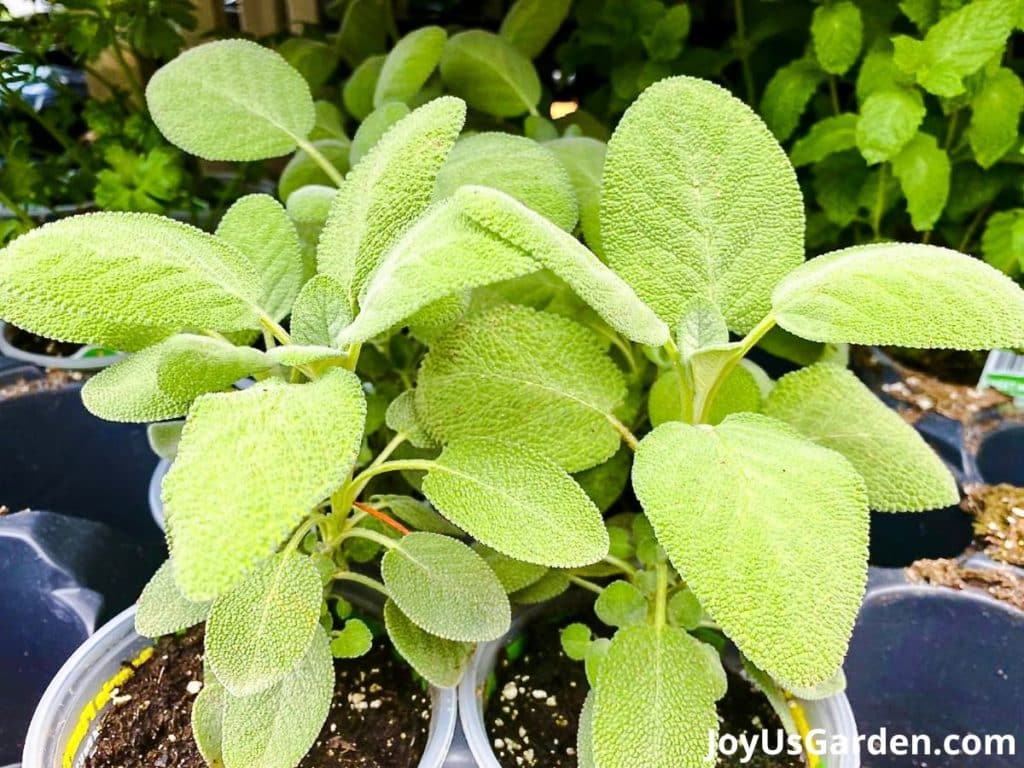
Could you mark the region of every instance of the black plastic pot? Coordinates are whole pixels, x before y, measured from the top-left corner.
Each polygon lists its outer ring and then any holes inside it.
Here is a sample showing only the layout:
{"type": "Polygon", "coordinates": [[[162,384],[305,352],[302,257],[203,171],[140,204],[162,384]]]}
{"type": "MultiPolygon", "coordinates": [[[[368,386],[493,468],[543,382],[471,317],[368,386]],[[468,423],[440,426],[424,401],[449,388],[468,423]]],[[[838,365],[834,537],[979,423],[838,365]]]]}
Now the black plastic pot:
{"type": "Polygon", "coordinates": [[[978,415],[967,428],[963,445],[963,460],[967,481],[992,485],[1005,483],[1024,488],[1024,410],[1008,406],[983,412],[978,415]]]}
{"type": "MultiPolygon", "coordinates": [[[[857,717],[860,733],[869,738],[885,729],[889,735],[928,735],[932,749],[941,749],[948,735],[1014,735],[1017,755],[967,755],[935,754],[920,756],[871,754],[871,741],[866,742],[862,757],[865,765],[874,768],[906,768],[911,765],[932,768],[1020,768],[1024,744],[1024,613],[977,590],[957,590],[909,583],[901,570],[872,569],[868,592],[858,618],[845,668],[848,684],[847,693],[857,717]]],[[[958,748],[969,747],[965,741],[958,748]]]]}

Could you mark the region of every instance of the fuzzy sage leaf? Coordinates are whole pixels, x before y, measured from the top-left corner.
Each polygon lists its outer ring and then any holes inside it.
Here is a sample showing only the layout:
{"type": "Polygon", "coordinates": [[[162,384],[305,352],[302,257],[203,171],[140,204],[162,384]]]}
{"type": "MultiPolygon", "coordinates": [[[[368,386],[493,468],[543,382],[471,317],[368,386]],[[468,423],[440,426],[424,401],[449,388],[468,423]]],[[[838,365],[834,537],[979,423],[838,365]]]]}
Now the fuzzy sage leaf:
{"type": "Polygon", "coordinates": [[[136,631],[145,637],[157,638],[189,628],[206,620],[211,604],[194,602],[183,596],[174,579],[172,560],[167,560],[160,567],[147,584],[139,599],[135,620],[136,631]]]}
{"type": "Polygon", "coordinates": [[[389,637],[398,652],[418,674],[437,687],[445,688],[457,685],[469,663],[475,646],[471,643],[447,640],[428,633],[407,617],[392,600],[387,600],[384,609],[385,626],[389,637]]]}

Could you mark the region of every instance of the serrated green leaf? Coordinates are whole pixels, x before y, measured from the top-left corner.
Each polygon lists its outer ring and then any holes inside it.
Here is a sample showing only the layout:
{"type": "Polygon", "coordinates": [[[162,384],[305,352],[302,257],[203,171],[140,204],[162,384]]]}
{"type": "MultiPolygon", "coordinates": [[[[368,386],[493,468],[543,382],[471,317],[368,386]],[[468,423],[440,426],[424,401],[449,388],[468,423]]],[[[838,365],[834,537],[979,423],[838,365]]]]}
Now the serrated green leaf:
{"type": "Polygon", "coordinates": [[[392,600],[387,600],[384,609],[385,624],[388,635],[397,651],[415,671],[431,684],[440,688],[449,688],[458,685],[476,647],[471,643],[448,640],[426,632],[404,614],[392,600]]]}
{"type": "Polygon", "coordinates": [[[135,617],[135,628],[138,633],[146,637],[157,638],[183,630],[205,621],[210,609],[210,604],[193,602],[184,596],[179,589],[174,579],[172,562],[168,559],[160,567],[146,585],[138,601],[138,607],[135,617]]]}
{"type": "Polygon", "coordinates": [[[584,660],[592,638],[592,631],[587,625],[580,623],[573,623],[560,630],[560,640],[561,646],[566,656],[573,660],[578,661],[584,660]]]}
{"type": "Polygon", "coordinates": [[[766,124],[779,141],[784,141],[792,135],[815,92],[824,80],[826,76],[814,61],[804,58],[793,61],[778,69],[769,81],[761,101],[760,112],[766,124]]]}
{"type": "Polygon", "coordinates": [[[869,178],[869,172],[865,162],[858,152],[848,151],[826,157],[811,167],[814,197],[829,221],[841,227],[849,226],[860,214],[860,198],[869,178]]]}
{"type": "Polygon", "coordinates": [[[238,380],[252,373],[269,368],[272,364],[257,350],[245,347],[236,347],[228,343],[202,336],[178,334],[119,361],[87,381],[82,392],[83,403],[91,413],[106,420],[124,422],[149,422],[185,416],[195,398],[207,393],[228,389],[238,380]]]}
{"type": "Polygon", "coordinates": [[[330,647],[332,655],[336,658],[354,659],[364,655],[369,652],[372,646],[373,636],[370,630],[364,622],[358,619],[350,619],[345,622],[343,629],[332,637],[330,647]]]}
{"type": "MultiPolygon", "coordinates": [[[[304,150],[299,150],[288,162],[282,171],[278,181],[277,195],[280,199],[286,201],[300,188],[311,185],[332,186],[334,181],[320,164],[304,150]]],[[[325,138],[312,141],[312,145],[341,175],[349,171],[352,144],[348,139],[325,138]]]]}
{"type": "Polygon", "coordinates": [[[594,689],[593,742],[595,763],[605,768],[624,768],[641,765],[651,768],[704,768],[707,764],[709,734],[717,734],[719,725],[714,702],[725,692],[719,689],[718,673],[711,668],[711,660],[698,642],[681,629],[640,624],[618,630],[612,641],[594,689]],[[622,706],[626,701],[643,701],[644,706],[622,706]]]}
{"type": "Polygon", "coordinates": [[[336,196],[318,248],[319,270],[338,280],[348,292],[353,307],[364,283],[399,237],[426,209],[432,198],[436,175],[462,127],[465,114],[465,106],[456,99],[446,97],[435,100],[416,110],[398,123],[350,173],[336,196]]]}
{"type": "Polygon", "coordinates": [[[949,99],[965,92],[963,78],[977,71],[996,55],[1001,53],[1016,21],[1014,4],[1001,0],[975,0],[943,18],[929,29],[923,42],[901,35],[894,38],[894,61],[905,72],[914,74],[918,83],[929,92],[949,99]]]}
{"type": "Polygon", "coordinates": [[[862,106],[856,129],[856,144],[868,164],[873,164],[893,159],[915,136],[926,112],[922,97],[918,91],[911,89],[876,91],[866,98],[862,106]]]}
{"type": "Polygon", "coordinates": [[[825,72],[836,75],[841,75],[851,68],[859,57],[863,38],[863,24],[860,10],[855,3],[845,0],[818,6],[814,12],[811,25],[812,42],[817,60],[825,72]]]}
{"type": "Polygon", "coordinates": [[[232,39],[211,42],[188,50],[157,71],[146,88],[147,105],[157,127],[173,143],[190,153],[211,160],[243,161],[258,160],[290,154],[315,125],[315,111],[309,87],[301,74],[288,64],[280,54],[246,40],[232,39]]]}
{"type": "Polygon", "coordinates": [[[291,330],[292,340],[298,344],[321,345],[332,345],[340,332],[351,320],[351,309],[344,286],[329,275],[321,274],[315,276],[304,285],[294,304],[291,319],[291,330]]]}
{"type": "Polygon", "coordinates": [[[608,535],[597,508],[581,488],[553,461],[520,446],[491,439],[462,439],[448,445],[434,463],[423,483],[423,493],[445,517],[479,541],[510,557],[528,562],[555,567],[579,567],[601,560],[608,552],[608,535]]]}
{"type": "Polygon", "coordinates": [[[374,97],[378,81],[386,59],[383,54],[366,58],[358,65],[346,81],[342,90],[342,98],[346,111],[361,123],[374,109],[374,97]]]}
{"type": "Polygon", "coordinates": [[[151,450],[160,458],[170,461],[176,457],[182,429],[184,425],[184,420],[153,423],[147,425],[147,439],[151,450]]]}
{"type": "Polygon", "coordinates": [[[871,508],[878,511],[921,511],[946,507],[958,503],[959,495],[955,481],[945,466],[919,434],[896,413],[881,402],[851,372],[834,365],[820,363],[787,375],[780,379],[767,403],[765,414],[784,421],[815,442],[843,454],[865,479],[871,508]]]}
{"type": "Polygon", "coordinates": [[[319,573],[309,557],[293,553],[273,556],[254,570],[237,586],[221,595],[213,602],[206,628],[205,655],[217,678],[232,696],[245,697],[261,692],[281,681],[306,653],[319,622],[323,592],[319,573]]]}
{"type": "Polygon", "coordinates": [[[415,532],[404,536],[384,556],[381,562],[381,573],[391,598],[404,615],[425,631],[445,639],[466,642],[482,642],[496,639],[508,631],[510,620],[510,608],[505,592],[497,578],[482,558],[465,544],[452,538],[427,532],[415,532]]]}
{"type": "Polygon", "coordinates": [[[241,698],[227,695],[223,714],[223,755],[225,768],[285,768],[297,765],[312,746],[329,712],[334,690],[334,665],[325,631],[318,626],[306,654],[280,683],[258,694],[241,698]]]}
{"type": "Polygon", "coordinates": [[[592,138],[582,137],[564,137],[546,142],[545,146],[557,156],[567,171],[576,194],[579,210],[579,217],[583,238],[589,248],[599,255],[603,253],[600,236],[600,221],[599,217],[600,205],[601,180],[607,147],[604,142],[592,138]]]}
{"type": "Polygon", "coordinates": [[[222,745],[223,741],[223,716],[227,695],[223,688],[212,675],[204,676],[204,686],[193,702],[191,713],[191,723],[193,736],[196,746],[207,765],[216,768],[223,765],[222,745]]]}
{"type": "Polygon", "coordinates": [[[887,44],[880,44],[867,53],[858,71],[855,90],[858,103],[863,104],[867,97],[878,91],[899,90],[914,84],[913,74],[907,74],[895,64],[891,46],[887,44]]]}
{"type": "Polygon", "coordinates": [[[859,117],[851,112],[825,118],[812,126],[806,135],[796,141],[790,151],[790,159],[795,168],[819,162],[829,155],[856,148],[856,129],[859,117]]]}
{"type": "Polygon", "coordinates": [[[449,198],[460,187],[466,185],[482,185],[502,191],[543,216],[566,231],[572,231],[577,223],[579,210],[574,190],[567,171],[549,149],[531,139],[498,132],[485,132],[462,138],[455,145],[438,174],[435,195],[437,199],[449,198]]]}
{"type": "Polygon", "coordinates": [[[983,169],[991,167],[1014,146],[1018,137],[1018,126],[1024,106],[1024,84],[1013,70],[1003,67],[991,75],[987,75],[981,89],[971,101],[971,120],[967,130],[967,136],[977,162],[983,169]]]}
{"type": "Polygon", "coordinates": [[[589,469],[575,474],[574,479],[583,489],[602,513],[608,510],[622,494],[628,482],[631,463],[630,450],[624,446],[620,446],[617,452],[605,462],[589,469]]]}
{"type": "Polygon", "coordinates": [[[303,282],[303,265],[301,245],[296,230],[284,208],[270,195],[254,194],[242,197],[231,206],[218,225],[216,235],[236,248],[248,258],[259,276],[262,287],[259,304],[272,319],[279,321],[289,314],[303,282]]]}
{"type": "Polygon", "coordinates": [[[710,615],[745,654],[783,684],[815,685],[834,674],[845,654],[867,578],[868,503],[863,479],[845,458],[802,437],[781,422],[756,414],[733,415],[713,429],[668,422],[642,439],[634,462],[633,486],[670,560],[710,615]],[[808,610],[814,605],[829,605],[827,613],[808,610]],[[822,531],[827,531],[829,547],[821,547],[822,531]]]}
{"type": "Polygon", "coordinates": [[[515,117],[529,112],[534,114],[541,97],[541,83],[532,62],[508,41],[488,31],[476,29],[459,33],[449,38],[445,46],[440,63],[441,77],[451,93],[462,98],[472,108],[496,117],[515,117]]]}
{"type": "Polygon", "coordinates": [[[546,573],[543,577],[529,586],[510,595],[509,599],[516,605],[531,605],[546,602],[566,592],[571,585],[568,576],[564,572],[552,570],[546,573]]]}
{"type": "Polygon", "coordinates": [[[949,196],[951,166],[949,157],[944,149],[940,148],[936,139],[929,134],[918,132],[892,160],[893,175],[899,180],[901,188],[906,198],[912,225],[918,231],[929,231],[938,220],[949,196]]]}
{"type": "Polygon", "coordinates": [[[713,83],[686,77],[675,77],[651,86],[627,111],[610,142],[604,173],[601,215],[603,248],[610,264],[666,323],[675,327],[685,307],[697,297],[718,305],[732,330],[743,334],[767,312],[771,290],[781,277],[803,260],[803,202],[794,172],[782,150],[750,108],[713,83]]]}
{"type": "Polygon", "coordinates": [[[571,0],[516,0],[502,21],[498,34],[508,41],[530,60],[536,58],[548,44],[569,15],[571,0]]]}
{"type": "Polygon", "coordinates": [[[617,451],[621,438],[608,417],[626,396],[624,376],[606,353],[606,344],[587,328],[567,318],[522,307],[504,306],[470,319],[433,345],[420,368],[415,404],[416,412],[429,433],[443,443],[466,437],[498,438],[517,442],[555,460],[568,472],[580,471],[604,462],[617,451]]]}
{"type": "Polygon", "coordinates": [[[816,341],[904,346],[918,348],[984,349],[1024,346],[1024,292],[1009,278],[980,261],[948,249],[918,244],[885,243],[844,249],[818,257],[796,269],[781,282],[773,297],[774,311],[778,324],[792,333],[816,341]]]}
{"type": "Polygon", "coordinates": [[[366,408],[362,388],[356,375],[334,368],[317,381],[301,385],[257,385],[239,393],[205,395],[194,403],[183,432],[178,456],[164,480],[162,494],[167,521],[169,545],[175,561],[177,582],[191,599],[211,599],[236,584],[247,570],[270,554],[309,511],[339,487],[353,465],[362,439],[366,408]]]}
{"type": "Polygon", "coordinates": [[[388,329],[434,301],[472,288],[516,278],[546,267],[563,279],[615,329],[632,340],[661,345],[668,337],[668,328],[640,301],[627,284],[570,235],[500,191],[479,187],[463,187],[416,223],[394,248],[368,283],[360,301],[362,310],[353,323],[337,339],[342,344],[364,341],[388,329]]]}
{"type": "Polygon", "coordinates": [[[411,390],[402,393],[389,404],[386,414],[386,424],[392,430],[405,434],[412,445],[419,448],[431,448],[439,445],[424,428],[416,411],[415,396],[411,390]]]}
{"type": "Polygon", "coordinates": [[[463,535],[462,531],[452,525],[442,517],[426,503],[408,496],[384,494],[371,497],[370,501],[373,505],[389,509],[393,516],[415,529],[435,533],[458,537],[463,535]]]}
{"type": "Polygon", "coordinates": [[[220,240],[193,227],[149,214],[123,213],[96,213],[54,221],[19,237],[0,252],[0,316],[26,330],[56,340],[131,350],[140,349],[184,327],[231,332],[259,327],[259,280],[252,266],[240,252],[220,240]]]}
{"type": "Polygon", "coordinates": [[[419,92],[437,67],[447,38],[445,30],[437,26],[425,26],[410,32],[398,41],[388,55],[380,71],[375,87],[373,103],[376,108],[390,101],[407,103],[419,92]]]}
{"type": "Polygon", "coordinates": [[[387,102],[376,108],[360,125],[353,136],[349,156],[350,163],[354,166],[358,164],[361,159],[368,154],[392,127],[410,114],[410,108],[402,102],[387,102]]]}
{"type": "Polygon", "coordinates": [[[1011,276],[1019,274],[1024,267],[1024,207],[998,212],[989,217],[981,240],[981,250],[985,261],[994,267],[1011,276]]]}
{"type": "Polygon", "coordinates": [[[506,592],[510,594],[526,588],[540,579],[548,572],[547,567],[510,558],[480,543],[476,543],[471,546],[487,563],[496,576],[506,592]]]}
{"type": "Polygon", "coordinates": [[[648,608],[647,601],[642,592],[634,585],[624,580],[620,580],[609,583],[597,598],[594,605],[594,610],[599,619],[606,624],[613,627],[625,627],[630,625],[644,622],[647,616],[648,608]]]}

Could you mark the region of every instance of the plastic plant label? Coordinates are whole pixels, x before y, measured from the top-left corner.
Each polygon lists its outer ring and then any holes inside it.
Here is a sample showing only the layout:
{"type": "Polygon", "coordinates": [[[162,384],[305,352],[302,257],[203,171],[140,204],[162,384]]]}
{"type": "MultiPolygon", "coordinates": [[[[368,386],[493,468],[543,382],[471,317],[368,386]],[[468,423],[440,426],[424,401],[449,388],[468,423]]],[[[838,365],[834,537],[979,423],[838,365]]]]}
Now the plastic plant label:
{"type": "Polygon", "coordinates": [[[994,350],[989,353],[980,378],[978,388],[983,389],[990,387],[1009,396],[1013,397],[1017,406],[1024,406],[1024,356],[1005,350],[994,350]]]}

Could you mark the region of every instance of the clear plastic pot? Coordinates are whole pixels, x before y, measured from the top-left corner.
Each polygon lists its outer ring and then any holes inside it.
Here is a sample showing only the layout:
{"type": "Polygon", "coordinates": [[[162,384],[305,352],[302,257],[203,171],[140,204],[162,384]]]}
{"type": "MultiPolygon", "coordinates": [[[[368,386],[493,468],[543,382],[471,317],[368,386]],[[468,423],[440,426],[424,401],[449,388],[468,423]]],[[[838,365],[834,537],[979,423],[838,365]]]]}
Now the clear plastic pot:
{"type": "MultiPolygon", "coordinates": [[[[531,614],[527,613],[515,621],[509,635],[504,638],[479,646],[458,689],[459,717],[468,747],[479,768],[501,768],[492,748],[484,718],[482,694],[488,676],[495,666],[499,652],[509,639],[528,622],[531,614]]],[[[817,701],[800,701],[810,728],[824,731],[826,744],[833,736],[842,736],[850,745],[857,745],[858,730],[849,702],[843,693],[817,701]]],[[[828,757],[828,768],[860,768],[860,755],[854,746],[855,753],[828,757]]]]}
{"type": "MultiPolygon", "coordinates": [[[[55,676],[40,701],[28,730],[22,764],[23,768],[81,768],[95,737],[95,723],[109,697],[111,683],[122,669],[124,662],[136,659],[152,642],[134,632],[134,607],[125,611],[103,627],[75,652],[55,676]],[[80,741],[73,750],[68,750],[74,739],[80,741]]],[[[454,689],[432,689],[433,708],[427,743],[418,768],[439,768],[444,764],[456,727],[456,695],[454,689]]]]}
{"type": "Polygon", "coordinates": [[[35,353],[24,350],[14,345],[9,338],[11,326],[4,321],[0,321],[0,354],[11,359],[33,364],[43,368],[48,368],[68,370],[91,371],[105,368],[126,357],[123,353],[99,355],[91,355],[98,348],[91,346],[83,346],[73,354],[69,356],[58,356],[35,353]]]}
{"type": "Polygon", "coordinates": [[[169,470],[171,465],[171,461],[167,459],[161,459],[154,470],[149,482],[148,491],[148,500],[150,512],[154,521],[161,531],[165,531],[165,523],[162,499],[161,498],[161,487],[163,479],[169,470]]]}

